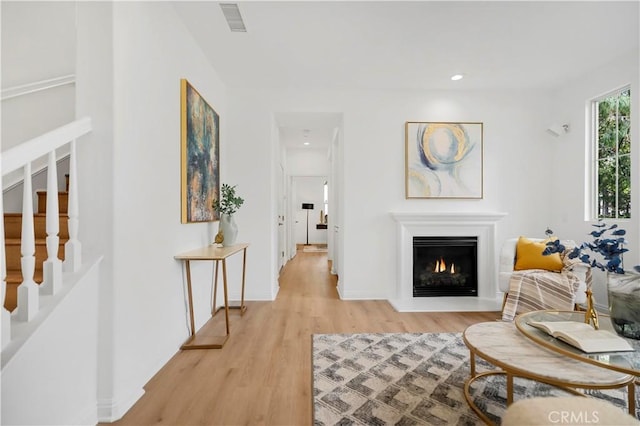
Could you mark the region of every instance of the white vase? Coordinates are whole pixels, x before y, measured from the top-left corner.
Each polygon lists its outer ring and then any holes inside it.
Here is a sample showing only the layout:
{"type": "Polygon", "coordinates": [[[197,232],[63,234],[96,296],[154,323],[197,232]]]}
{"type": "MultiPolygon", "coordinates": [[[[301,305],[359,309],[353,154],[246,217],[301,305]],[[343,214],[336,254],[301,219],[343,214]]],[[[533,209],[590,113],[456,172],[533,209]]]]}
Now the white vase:
{"type": "Polygon", "coordinates": [[[220,218],[219,225],[219,231],[221,231],[223,236],[222,246],[226,247],[235,244],[236,239],[238,231],[233,215],[222,214],[220,218]]]}

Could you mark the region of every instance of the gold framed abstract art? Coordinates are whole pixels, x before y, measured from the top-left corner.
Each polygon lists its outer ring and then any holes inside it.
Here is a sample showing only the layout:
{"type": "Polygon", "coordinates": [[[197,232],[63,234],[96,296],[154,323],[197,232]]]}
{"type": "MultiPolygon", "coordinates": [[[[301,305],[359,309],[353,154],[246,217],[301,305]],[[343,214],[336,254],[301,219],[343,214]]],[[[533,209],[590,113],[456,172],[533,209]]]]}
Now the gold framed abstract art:
{"type": "Polygon", "coordinates": [[[483,198],[483,122],[413,122],[407,121],[405,125],[405,190],[407,199],[420,198],[483,198]]]}
{"type": "Polygon", "coordinates": [[[218,198],[220,182],[219,168],[219,116],[194,87],[185,79],[181,79],[181,223],[203,222],[219,220],[219,216],[212,206],[213,201],[218,198]]]}

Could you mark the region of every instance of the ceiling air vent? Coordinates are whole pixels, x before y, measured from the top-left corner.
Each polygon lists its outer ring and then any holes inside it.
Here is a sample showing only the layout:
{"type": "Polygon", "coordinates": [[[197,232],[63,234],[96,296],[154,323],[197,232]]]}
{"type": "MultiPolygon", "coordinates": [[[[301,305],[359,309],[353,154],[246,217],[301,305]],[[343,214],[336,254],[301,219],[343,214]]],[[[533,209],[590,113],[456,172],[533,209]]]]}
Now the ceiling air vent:
{"type": "Polygon", "coordinates": [[[232,32],[246,32],[246,28],[244,23],[240,12],[237,3],[220,3],[221,8],[224,16],[232,32]]]}

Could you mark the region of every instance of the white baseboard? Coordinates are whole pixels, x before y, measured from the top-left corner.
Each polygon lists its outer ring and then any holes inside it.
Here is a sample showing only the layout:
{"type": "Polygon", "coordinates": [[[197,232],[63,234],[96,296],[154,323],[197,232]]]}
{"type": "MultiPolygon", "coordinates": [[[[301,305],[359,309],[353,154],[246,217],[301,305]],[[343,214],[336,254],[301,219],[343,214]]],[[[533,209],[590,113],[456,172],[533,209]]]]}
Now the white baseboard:
{"type": "Polygon", "coordinates": [[[97,413],[99,422],[111,423],[121,419],[132,406],[144,395],[145,391],[141,388],[133,391],[128,395],[122,398],[104,399],[99,399],[97,405],[97,413]]]}
{"type": "Polygon", "coordinates": [[[88,407],[84,410],[77,416],[76,420],[69,423],[72,425],[84,425],[91,426],[96,425],[99,421],[97,414],[97,402],[93,405],[88,407]]]}
{"type": "Polygon", "coordinates": [[[502,300],[498,298],[494,299],[471,297],[419,297],[421,298],[403,299],[389,299],[388,301],[394,308],[398,312],[486,312],[500,311],[502,300]]]}

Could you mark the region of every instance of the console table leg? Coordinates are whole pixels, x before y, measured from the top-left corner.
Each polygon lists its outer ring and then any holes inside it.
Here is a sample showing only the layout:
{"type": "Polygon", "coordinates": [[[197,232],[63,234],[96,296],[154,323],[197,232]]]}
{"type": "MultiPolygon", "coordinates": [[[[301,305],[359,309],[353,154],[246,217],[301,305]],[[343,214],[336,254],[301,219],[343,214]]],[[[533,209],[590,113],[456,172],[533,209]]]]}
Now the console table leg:
{"type": "MultiPolygon", "coordinates": [[[[218,349],[222,348],[230,336],[230,327],[229,310],[233,307],[229,306],[228,283],[226,258],[243,251],[242,280],[242,292],[241,309],[245,311],[244,300],[246,265],[246,249],[249,244],[237,244],[229,247],[216,247],[210,245],[174,256],[174,259],[184,261],[186,270],[189,325],[190,327],[188,339],[182,344],[181,349],[218,349]],[[211,312],[211,318],[202,326],[200,330],[196,330],[193,294],[190,266],[191,260],[204,261],[214,261],[215,265],[212,271],[212,291],[210,303],[212,303],[211,312]],[[225,314],[225,325],[226,331],[224,335],[218,331],[213,336],[211,328],[215,320],[214,316],[224,308],[225,314]],[[217,307],[217,298],[218,280],[220,273],[220,261],[222,261],[222,267],[224,299],[224,306],[217,307]]],[[[219,330],[219,328],[212,329],[219,330]]]]}
{"type": "Polygon", "coordinates": [[[229,310],[228,295],[227,276],[226,259],[223,259],[222,262],[223,279],[224,293],[225,318],[226,324],[226,334],[228,335],[230,334],[229,319],[229,310]]]}
{"type": "Polygon", "coordinates": [[[635,404],[635,384],[636,383],[632,382],[628,384],[628,408],[629,414],[635,417],[636,413],[635,412],[636,409],[635,404]]]}
{"type": "Polygon", "coordinates": [[[246,257],[247,249],[245,248],[243,252],[243,260],[242,281],[241,298],[240,311],[241,315],[243,315],[245,310],[246,310],[244,303],[245,284],[246,266],[246,257]]]}
{"type": "Polygon", "coordinates": [[[190,265],[190,261],[186,259],[185,263],[187,282],[188,298],[188,302],[190,318],[191,332],[191,336],[195,336],[195,324],[193,306],[192,287],[191,280],[190,265]]]}
{"type": "Polygon", "coordinates": [[[219,262],[217,259],[214,263],[213,293],[212,312],[211,310],[212,316],[216,314],[217,308],[217,292],[218,274],[218,270],[219,262]]]}

